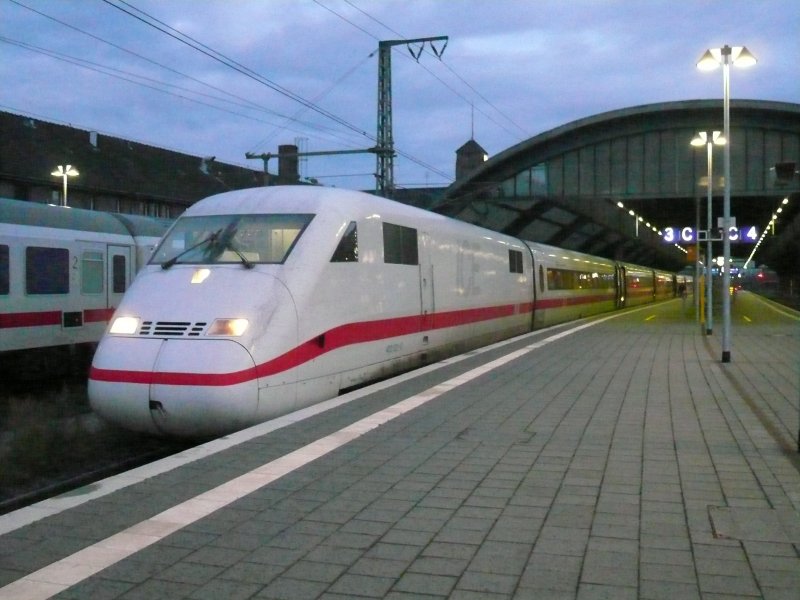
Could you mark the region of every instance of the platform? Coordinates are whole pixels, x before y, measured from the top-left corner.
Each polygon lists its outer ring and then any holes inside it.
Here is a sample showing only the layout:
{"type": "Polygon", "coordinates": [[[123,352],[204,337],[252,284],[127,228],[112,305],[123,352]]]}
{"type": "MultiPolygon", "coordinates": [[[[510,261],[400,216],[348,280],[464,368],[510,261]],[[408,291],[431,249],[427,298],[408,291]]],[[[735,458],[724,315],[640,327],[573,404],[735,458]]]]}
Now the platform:
{"type": "Polygon", "coordinates": [[[706,336],[691,306],[677,300],[545,330],[446,361],[254,428],[0,518],[0,599],[46,598],[153,599],[457,598],[461,599],[632,598],[662,599],[729,598],[799,599],[800,595],[800,457],[797,452],[800,357],[800,315],[741,292],[733,302],[731,363],[721,364],[719,334],[706,336]]]}

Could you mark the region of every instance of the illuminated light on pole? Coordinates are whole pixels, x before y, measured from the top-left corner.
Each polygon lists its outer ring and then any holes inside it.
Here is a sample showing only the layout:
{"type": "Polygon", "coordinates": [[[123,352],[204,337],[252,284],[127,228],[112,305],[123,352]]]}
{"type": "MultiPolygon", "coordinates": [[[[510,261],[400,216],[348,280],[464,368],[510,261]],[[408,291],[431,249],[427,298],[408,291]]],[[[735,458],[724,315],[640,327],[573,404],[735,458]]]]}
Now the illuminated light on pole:
{"type": "Polygon", "coordinates": [[[711,235],[712,223],[713,189],[713,145],[724,145],[726,140],[719,131],[708,132],[702,131],[690,141],[691,145],[698,147],[705,145],[707,149],[707,225],[708,232],[707,237],[706,267],[707,271],[706,282],[706,335],[711,335],[713,327],[712,292],[712,248],[713,244],[711,235]]]}
{"type": "Polygon", "coordinates": [[[697,66],[700,70],[712,70],[721,65],[723,70],[723,97],[724,137],[726,141],[724,155],[724,192],[723,215],[723,251],[725,267],[722,279],[722,301],[723,319],[722,352],[721,362],[726,363],[731,361],[730,270],[728,266],[730,259],[730,238],[729,234],[731,221],[730,208],[731,183],[730,170],[730,149],[731,145],[730,130],[730,65],[744,67],[753,66],[756,62],[755,57],[743,46],[730,47],[726,45],[721,48],[708,49],[698,61],[697,66]]]}
{"type": "Polygon", "coordinates": [[[69,164],[65,166],[59,165],[56,170],[51,173],[52,176],[61,177],[63,178],[63,183],[62,206],[67,206],[67,183],[68,177],[74,176],[78,176],[79,172],[69,164]]]}

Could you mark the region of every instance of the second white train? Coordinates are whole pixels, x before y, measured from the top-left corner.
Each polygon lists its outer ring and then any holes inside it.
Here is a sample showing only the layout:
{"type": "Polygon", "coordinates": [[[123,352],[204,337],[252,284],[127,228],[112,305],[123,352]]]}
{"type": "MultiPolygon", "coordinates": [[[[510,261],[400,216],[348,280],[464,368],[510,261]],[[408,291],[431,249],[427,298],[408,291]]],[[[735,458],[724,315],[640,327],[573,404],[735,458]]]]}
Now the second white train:
{"type": "Polygon", "coordinates": [[[124,297],[95,355],[89,381],[89,398],[96,413],[125,428],[167,436],[206,437],[224,434],[332,397],[347,388],[540,327],[630,305],[674,297],[678,281],[673,274],[528,242],[364,193],[309,186],[289,186],[233,191],[198,201],[177,220],[124,297]]]}

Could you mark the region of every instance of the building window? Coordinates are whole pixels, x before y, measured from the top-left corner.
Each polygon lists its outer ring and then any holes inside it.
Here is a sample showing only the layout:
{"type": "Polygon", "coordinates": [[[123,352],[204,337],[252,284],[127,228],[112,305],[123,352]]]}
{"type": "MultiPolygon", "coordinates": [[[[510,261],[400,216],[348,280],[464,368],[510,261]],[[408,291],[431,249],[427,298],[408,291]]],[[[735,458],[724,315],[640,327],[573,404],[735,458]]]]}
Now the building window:
{"type": "Polygon", "coordinates": [[[542,163],[531,168],[531,182],[533,194],[538,195],[548,195],[547,170],[546,165],[542,163]]]}
{"type": "Polygon", "coordinates": [[[26,293],[31,295],[46,294],[69,294],[69,252],[66,248],[29,247],[26,250],[26,293]]]}
{"type": "Polygon", "coordinates": [[[358,244],[357,225],[355,221],[351,221],[348,226],[332,257],[330,262],[358,262],[358,244]]]}
{"type": "Polygon", "coordinates": [[[393,264],[418,265],[417,229],[406,227],[383,222],[384,263],[393,264]]]}

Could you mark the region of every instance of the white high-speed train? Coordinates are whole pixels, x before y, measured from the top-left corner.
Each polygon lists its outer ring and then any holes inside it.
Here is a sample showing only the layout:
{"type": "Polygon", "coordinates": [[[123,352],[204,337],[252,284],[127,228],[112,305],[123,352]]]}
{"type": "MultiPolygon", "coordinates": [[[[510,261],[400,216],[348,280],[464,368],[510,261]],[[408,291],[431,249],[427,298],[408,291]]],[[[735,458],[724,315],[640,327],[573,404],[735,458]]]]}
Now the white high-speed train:
{"type": "Polygon", "coordinates": [[[4,376],[47,376],[64,370],[72,349],[82,346],[93,347],[101,338],[113,313],[139,268],[145,264],[170,223],[165,220],[141,216],[117,214],[0,198],[0,373],[4,376]]]}
{"type": "Polygon", "coordinates": [[[94,410],[109,421],[134,430],[168,436],[205,437],[224,434],[335,396],[343,389],[547,325],[676,295],[677,279],[671,274],[524,241],[364,193],[312,186],[287,186],[240,190],[209,197],[193,205],[174,224],[126,294],[96,352],[89,378],[89,399],[94,410]]]}

